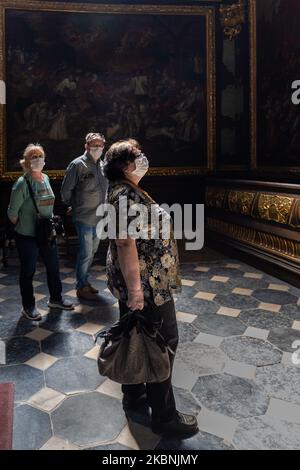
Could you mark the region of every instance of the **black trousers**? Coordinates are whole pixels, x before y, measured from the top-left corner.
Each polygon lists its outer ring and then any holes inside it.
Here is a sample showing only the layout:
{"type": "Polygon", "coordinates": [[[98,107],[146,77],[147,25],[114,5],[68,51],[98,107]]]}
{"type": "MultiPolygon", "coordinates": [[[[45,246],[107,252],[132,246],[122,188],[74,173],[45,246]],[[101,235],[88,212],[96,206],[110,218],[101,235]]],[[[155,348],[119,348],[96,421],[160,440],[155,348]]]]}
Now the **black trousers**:
{"type": "MultiPolygon", "coordinates": [[[[172,370],[175,354],[170,354],[171,369],[171,373],[169,378],[163,382],[159,383],[152,383],[128,385],[122,385],[122,392],[127,395],[130,395],[133,399],[138,397],[146,391],[149,403],[152,410],[152,421],[157,422],[162,422],[171,420],[174,416],[176,411],[175,401],[171,382],[172,370]]],[[[159,315],[163,318],[163,324],[160,331],[170,347],[175,353],[178,343],[178,332],[175,307],[173,299],[160,306],[154,306],[150,308],[149,305],[145,311],[145,315],[153,314],[153,318],[159,315]]],[[[129,311],[125,302],[119,302],[120,314],[121,316],[129,311]]]]}
{"type": "Polygon", "coordinates": [[[51,301],[60,301],[62,297],[62,286],[60,278],[58,256],[56,244],[55,244],[50,247],[38,247],[35,237],[27,236],[16,233],[15,239],[20,261],[20,274],[19,281],[23,307],[26,309],[35,306],[35,300],[33,286],[33,279],[36,268],[36,264],[39,253],[45,265],[47,274],[47,282],[50,294],[51,301]]]}

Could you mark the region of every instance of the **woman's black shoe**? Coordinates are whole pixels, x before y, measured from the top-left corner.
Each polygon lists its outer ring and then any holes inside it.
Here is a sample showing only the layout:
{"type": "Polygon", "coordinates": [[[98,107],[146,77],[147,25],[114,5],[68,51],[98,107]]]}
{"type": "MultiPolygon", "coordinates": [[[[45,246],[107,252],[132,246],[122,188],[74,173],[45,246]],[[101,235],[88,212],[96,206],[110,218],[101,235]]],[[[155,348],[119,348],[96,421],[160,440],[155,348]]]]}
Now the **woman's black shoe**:
{"type": "Polygon", "coordinates": [[[37,311],[34,306],[30,308],[23,308],[21,313],[23,317],[29,320],[34,321],[39,321],[43,318],[42,317],[37,311]]]}
{"type": "Polygon", "coordinates": [[[168,434],[185,435],[190,436],[196,434],[198,431],[198,425],[197,420],[195,416],[183,413],[177,411],[175,417],[171,421],[165,422],[152,422],[151,428],[154,433],[159,434],[168,434]]]}

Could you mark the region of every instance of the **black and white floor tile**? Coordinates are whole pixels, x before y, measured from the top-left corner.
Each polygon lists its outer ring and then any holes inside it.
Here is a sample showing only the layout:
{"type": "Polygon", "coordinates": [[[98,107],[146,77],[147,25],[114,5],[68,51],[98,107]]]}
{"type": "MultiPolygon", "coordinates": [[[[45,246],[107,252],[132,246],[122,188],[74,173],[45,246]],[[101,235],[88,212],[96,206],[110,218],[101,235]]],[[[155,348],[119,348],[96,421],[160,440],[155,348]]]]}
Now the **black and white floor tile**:
{"type": "Polygon", "coordinates": [[[74,312],[49,311],[47,307],[47,289],[44,268],[40,265],[35,277],[36,304],[44,319],[38,324],[20,318],[20,308],[17,264],[15,260],[0,271],[0,339],[6,343],[6,364],[0,367],[0,382],[15,382],[15,401],[13,449],[179,449],[300,449],[300,365],[293,363],[296,341],[300,346],[300,290],[244,263],[207,250],[201,262],[182,264],[183,289],[176,300],[180,342],[174,368],[173,379],[178,409],[197,414],[200,432],[190,439],[162,438],[149,429],[150,418],[147,409],[135,412],[126,419],[121,404],[122,395],[119,385],[99,376],[96,362],[98,347],[94,343],[94,337],[102,329],[112,324],[119,317],[116,302],[106,288],[104,267],[96,264],[92,271],[93,282],[100,290],[97,302],[78,303],[74,288],[75,278],[74,267],[70,261],[61,260],[61,272],[65,296],[77,304],[74,312]]]}

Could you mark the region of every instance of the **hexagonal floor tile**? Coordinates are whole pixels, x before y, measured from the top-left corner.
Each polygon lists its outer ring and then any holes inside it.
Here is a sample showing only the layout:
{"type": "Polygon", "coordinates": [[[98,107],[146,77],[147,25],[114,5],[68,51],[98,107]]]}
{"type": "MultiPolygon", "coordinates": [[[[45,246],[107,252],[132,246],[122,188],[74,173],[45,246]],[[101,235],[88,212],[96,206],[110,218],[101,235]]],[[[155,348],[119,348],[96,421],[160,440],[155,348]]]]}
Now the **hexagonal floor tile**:
{"type": "Polygon", "coordinates": [[[296,304],[298,299],[297,297],[287,292],[281,292],[276,290],[266,289],[258,289],[253,292],[253,297],[254,297],[262,302],[272,303],[280,305],[291,304],[296,304]]]}
{"type": "Polygon", "coordinates": [[[3,299],[0,303],[0,314],[3,319],[5,318],[9,320],[13,318],[17,324],[19,319],[20,321],[21,319],[21,307],[19,302],[16,302],[16,300],[12,298],[10,298],[9,293],[11,293],[11,286],[9,286],[6,290],[6,294],[5,298],[1,297],[3,299]]]}
{"type": "Polygon", "coordinates": [[[156,448],[156,450],[173,450],[182,451],[195,450],[199,451],[204,450],[230,450],[234,449],[232,445],[227,445],[222,438],[213,435],[202,431],[199,431],[196,435],[190,438],[183,440],[179,438],[173,437],[166,437],[161,440],[159,444],[156,448]]]}
{"type": "Polygon", "coordinates": [[[282,356],[282,352],[266,342],[262,340],[255,338],[243,336],[243,337],[230,338],[224,339],[220,346],[221,350],[225,352],[230,359],[240,362],[257,366],[269,365],[277,363],[280,363],[282,356]]]}
{"type": "Polygon", "coordinates": [[[264,414],[268,406],[269,400],[252,380],[245,379],[225,374],[223,375],[218,374],[216,375],[204,376],[199,378],[191,391],[203,405],[210,410],[216,411],[234,418],[247,417],[264,414]]]}
{"type": "Polygon", "coordinates": [[[0,338],[2,339],[20,336],[26,335],[26,334],[31,332],[36,329],[35,323],[27,320],[23,318],[20,318],[20,314],[16,315],[8,316],[1,316],[0,327],[0,338]]]}
{"type": "Polygon", "coordinates": [[[230,278],[242,277],[243,273],[240,269],[234,268],[225,267],[219,266],[215,266],[210,269],[210,273],[211,275],[226,276],[230,278]]]}
{"type": "Polygon", "coordinates": [[[219,315],[201,315],[193,322],[194,326],[198,328],[202,332],[219,336],[224,337],[228,336],[241,335],[245,332],[246,326],[237,319],[219,315]]]}
{"type": "Polygon", "coordinates": [[[242,296],[238,294],[232,294],[232,293],[228,295],[219,294],[216,296],[214,300],[222,306],[232,308],[239,309],[254,308],[258,307],[259,303],[257,300],[249,296],[242,296]]]}
{"type": "Polygon", "coordinates": [[[92,337],[83,333],[75,332],[70,333],[55,333],[42,341],[42,351],[56,357],[68,357],[78,355],[82,355],[92,348],[94,344],[92,337]]]}
{"type": "Polygon", "coordinates": [[[88,312],[85,316],[86,320],[89,322],[99,324],[101,325],[106,324],[111,324],[118,320],[119,318],[119,309],[112,306],[112,305],[108,305],[110,306],[100,307],[92,310],[88,312]]]}
{"type": "Polygon", "coordinates": [[[70,357],[68,358],[63,358],[59,360],[45,372],[46,383],[48,387],[64,393],[74,393],[95,390],[105,379],[105,377],[100,376],[98,370],[96,361],[83,357],[70,357]]]}
{"type": "Polygon", "coordinates": [[[54,433],[60,436],[64,439],[78,445],[90,446],[99,444],[105,441],[112,441],[117,437],[126,424],[126,418],[123,412],[119,401],[112,397],[96,392],[92,392],[69,397],[52,414],[52,418],[54,433]]]}
{"type": "Polygon", "coordinates": [[[13,450],[36,450],[43,446],[44,443],[49,440],[52,434],[50,419],[48,413],[42,411],[34,408],[31,406],[26,404],[22,404],[15,407],[14,418],[13,443],[13,450]]]}
{"type": "Polygon", "coordinates": [[[177,387],[173,387],[176,404],[176,408],[181,411],[187,413],[197,416],[202,408],[196,399],[191,393],[186,390],[177,387]]]}
{"type": "Polygon", "coordinates": [[[209,292],[217,294],[218,293],[223,293],[228,294],[232,291],[232,287],[231,285],[227,285],[227,283],[219,282],[207,279],[202,279],[198,281],[197,281],[195,285],[194,286],[197,291],[202,291],[209,292]]]}
{"type": "Polygon", "coordinates": [[[242,310],[238,318],[246,324],[250,326],[264,329],[268,329],[276,327],[291,327],[292,321],[289,316],[279,313],[273,313],[269,311],[261,309],[251,309],[247,310],[242,310]]]}
{"type": "MultiPolygon", "coordinates": [[[[180,297],[183,298],[190,298],[194,297],[194,295],[201,289],[197,289],[193,286],[182,285],[181,291],[180,293],[180,297]]],[[[195,281],[187,281],[190,282],[194,282],[195,284],[195,281]]]]}
{"type": "Polygon", "coordinates": [[[299,392],[300,388],[300,366],[295,367],[291,364],[290,366],[279,364],[272,366],[257,368],[255,381],[267,395],[300,405],[300,396],[299,392]]]}
{"type": "Polygon", "coordinates": [[[216,302],[207,300],[194,298],[190,299],[181,299],[180,295],[179,293],[178,299],[176,303],[176,311],[183,311],[187,313],[196,314],[196,315],[206,313],[206,314],[211,313],[211,314],[216,313],[220,306],[216,302]]]}
{"type": "Polygon", "coordinates": [[[15,401],[28,400],[33,394],[37,393],[40,389],[44,387],[44,376],[42,371],[33,368],[27,365],[20,365],[13,366],[5,367],[7,366],[0,367],[0,382],[13,382],[15,385],[15,401]]]}
{"type": "Polygon", "coordinates": [[[192,268],[188,269],[182,269],[182,264],[181,267],[181,273],[184,278],[186,278],[190,280],[199,281],[200,278],[206,278],[210,277],[209,270],[209,268],[205,268],[203,269],[208,269],[208,271],[200,271],[202,272],[197,271],[193,271],[192,268]]]}
{"type": "Polygon", "coordinates": [[[246,277],[240,277],[242,278],[235,277],[237,278],[231,278],[229,282],[229,284],[232,288],[232,289],[236,287],[242,288],[246,288],[254,290],[257,289],[267,288],[269,283],[268,282],[261,279],[250,278],[246,277]]]}
{"type": "Polygon", "coordinates": [[[177,327],[178,325],[179,341],[181,343],[188,342],[192,342],[198,335],[200,331],[199,328],[196,327],[193,322],[191,323],[178,322],[177,327]]]}
{"type": "Polygon", "coordinates": [[[188,342],[179,344],[176,357],[181,362],[185,364],[190,371],[196,374],[200,375],[213,373],[219,371],[221,371],[224,366],[226,359],[225,355],[218,349],[212,346],[198,343],[193,343],[188,342]]]}
{"type": "Polygon", "coordinates": [[[292,346],[295,340],[300,341],[300,331],[290,328],[272,328],[268,337],[268,341],[273,344],[279,348],[283,351],[289,352],[293,352],[296,350],[292,346]]]}
{"type": "Polygon", "coordinates": [[[44,317],[39,326],[45,329],[50,330],[56,332],[65,332],[69,330],[75,329],[85,324],[86,322],[85,316],[81,314],[75,314],[71,311],[66,311],[62,312],[57,310],[52,309],[48,314],[48,315],[44,317]]]}
{"type": "Polygon", "coordinates": [[[296,320],[300,320],[300,305],[297,305],[291,304],[289,305],[285,305],[281,307],[281,313],[285,315],[288,315],[291,319],[296,320]]]}
{"type": "Polygon", "coordinates": [[[38,342],[32,339],[25,337],[14,337],[6,341],[6,365],[15,364],[19,364],[27,361],[34,356],[40,353],[40,346],[38,342]]]}
{"type": "Polygon", "coordinates": [[[128,424],[124,428],[118,437],[117,442],[123,445],[130,447],[135,450],[154,450],[160,440],[160,436],[152,432],[149,424],[146,426],[135,421],[128,417],[128,424]]]}
{"type": "Polygon", "coordinates": [[[238,449],[245,450],[300,450],[300,425],[264,416],[262,417],[255,417],[244,420],[241,421],[234,436],[233,443],[238,449]]]}
{"type": "Polygon", "coordinates": [[[105,451],[109,450],[114,451],[132,450],[132,448],[126,446],[119,443],[113,443],[111,444],[101,445],[94,447],[87,448],[84,450],[93,450],[98,451],[96,450],[105,451]]]}

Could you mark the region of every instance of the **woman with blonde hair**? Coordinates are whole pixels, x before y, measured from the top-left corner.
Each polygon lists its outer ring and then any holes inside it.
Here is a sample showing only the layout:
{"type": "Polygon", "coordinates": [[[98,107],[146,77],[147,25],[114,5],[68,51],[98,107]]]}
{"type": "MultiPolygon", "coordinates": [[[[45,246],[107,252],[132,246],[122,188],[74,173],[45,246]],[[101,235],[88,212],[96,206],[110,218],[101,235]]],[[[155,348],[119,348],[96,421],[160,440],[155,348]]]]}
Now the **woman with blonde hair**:
{"type": "Polygon", "coordinates": [[[15,226],[15,239],[20,261],[20,274],[19,281],[23,307],[22,314],[27,320],[41,321],[41,315],[36,311],[33,284],[33,279],[35,272],[38,255],[40,255],[45,265],[47,274],[47,282],[50,294],[48,305],[51,308],[57,308],[63,310],[71,310],[75,307],[69,302],[62,299],[62,286],[60,278],[57,248],[55,241],[51,244],[40,245],[36,237],[36,229],[38,216],[36,206],[41,217],[48,218],[52,217],[55,197],[48,176],[42,170],[45,164],[45,153],[42,145],[30,143],[25,149],[20,163],[24,171],[23,175],[17,180],[13,186],[7,213],[10,220],[15,226]]]}

